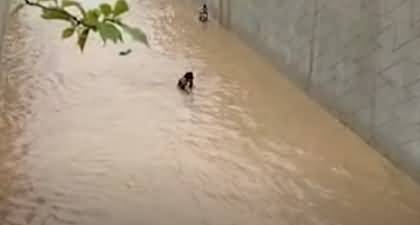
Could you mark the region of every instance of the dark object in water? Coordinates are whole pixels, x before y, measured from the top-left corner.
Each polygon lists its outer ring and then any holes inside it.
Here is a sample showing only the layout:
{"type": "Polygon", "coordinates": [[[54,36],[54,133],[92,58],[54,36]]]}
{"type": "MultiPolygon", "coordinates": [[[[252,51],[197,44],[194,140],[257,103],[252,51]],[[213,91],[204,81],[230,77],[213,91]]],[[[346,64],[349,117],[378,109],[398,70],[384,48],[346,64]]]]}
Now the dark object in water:
{"type": "Polygon", "coordinates": [[[204,23],[208,21],[208,14],[206,13],[200,13],[199,17],[199,21],[204,23]]]}
{"type": "Polygon", "coordinates": [[[177,85],[180,89],[189,93],[191,92],[194,86],[194,81],[193,83],[194,78],[194,74],[191,72],[187,72],[183,77],[178,80],[178,84],[177,85]]]}
{"type": "Polygon", "coordinates": [[[121,51],[119,54],[119,55],[124,56],[125,56],[131,53],[132,51],[133,50],[129,49],[125,51],[121,51]]]}
{"type": "Polygon", "coordinates": [[[208,20],[208,9],[206,4],[203,4],[203,5],[199,13],[199,21],[203,22],[207,22],[208,20]]]}

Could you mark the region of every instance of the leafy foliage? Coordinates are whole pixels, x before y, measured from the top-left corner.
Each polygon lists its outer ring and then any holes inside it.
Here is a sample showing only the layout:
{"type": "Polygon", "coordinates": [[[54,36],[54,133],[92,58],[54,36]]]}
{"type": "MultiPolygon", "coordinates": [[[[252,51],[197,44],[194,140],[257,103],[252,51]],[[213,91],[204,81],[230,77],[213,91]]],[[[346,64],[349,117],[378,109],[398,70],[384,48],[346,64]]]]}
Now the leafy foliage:
{"type": "Polygon", "coordinates": [[[141,42],[147,45],[148,45],[148,42],[146,34],[140,29],[135,27],[132,27],[126,24],[120,24],[120,25],[123,29],[125,31],[129,34],[130,34],[133,39],[137,41],[141,42]]]}
{"type": "Polygon", "coordinates": [[[119,16],[119,15],[123,14],[128,11],[129,11],[129,7],[125,0],[117,0],[117,1],[114,8],[113,13],[114,18],[119,16]]]}
{"type": "Polygon", "coordinates": [[[75,29],[74,27],[71,27],[64,29],[62,33],[62,37],[63,39],[68,38],[72,36],[75,30],[75,29]]]}
{"type": "Polygon", "coordinates": [[[108,3],[104,3],[100,5],[100,9],[105,16],[109,16],[113,11],[111,5],[107,4],[108,3]]]}
{"type": "Polygon", "coordinates": [[[44,19],[49,20],[60,20],[69,21],[71,20],[71,16],[66,13],[62,10],[58,8],[49,8],[47,9],[43,9],[42,15],[40,16],[44,19]]]}
{"type": "Polygon", "coordinates": [[[100,23],[98,26],[100,34],[105,43],[107,40],[111,40],[115,43],[119,42],[117,41],[122,41],[122,37],[121,33],[115,25],[111,23],[106,22],[104,23],[100,23]]]}
{"type": "Polygon", "coordinates": [[[86,28],[82,28],[78,35],[78,44],[82,52],[84,50],[87,40],[90,30],[91,29],[84,27],[86,28]]]}
{"type": "Polygon", "coordinates": [[[86,13],[85,10],[79,2],[72,0],[63,0],[62,3],[62,8],[71,7],[76,7],[80,12],[84,17],[86,13]]]}
{"type": "Polygon", "coordinates": [[[12,13],[16,13],[26,5],[29,6],[40,8],[42,11],[41,17],[46,20],[55,20],[68,22],[70,26],[64,29],[61,35],[63,39],[77,35],[77,43],[81,51],[84,50],[89,36],[92,32],[98,34],[106,44],[109,39],[114,43],[123,42],[123,33],[129,34],[135,41],[138,41],[148,45],[147,37],[141,29],[131,26],[121,21],[120,17],[129,11],[129,7],[126,0],[116,0],[115,4],[111,5],[107,3],[102,3],[96,8],[86,10],[78,0],[21,0],[22,2],[15,7],[12,13]],[[76,8],[78,13],[72,13],[75,11],[68,11],[72,8],[76,8]]]}

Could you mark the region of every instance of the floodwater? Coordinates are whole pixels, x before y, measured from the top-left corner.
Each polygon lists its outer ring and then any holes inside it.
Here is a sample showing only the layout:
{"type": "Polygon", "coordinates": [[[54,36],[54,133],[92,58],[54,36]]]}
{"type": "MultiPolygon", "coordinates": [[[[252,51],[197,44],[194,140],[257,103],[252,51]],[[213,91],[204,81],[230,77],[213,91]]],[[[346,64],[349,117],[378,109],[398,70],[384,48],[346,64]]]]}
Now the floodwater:
{"type": "Polygon", "coordinates": [[[84,55],[77,50],[74,39],[62,41],[60,35],[61,24],[49,24],[39,19],[36,12],[28,10],[11,19],[4,53],[0,129],[0,225],[420,225],[420,187],[413,182],[297,90],[257,54],[213,22],[207,25],[197,23],[194,11],[197,7],[178,0],[143,0],[131,2],[132,10],[127,20],[144,28],[150,36],[151,48],[128,41],[124,45],[104,47],[99,40],[90,40],[84,55]],[[187,69],[197,73],[197,87],[193,95],[185,95],[175,88],[178,79],[187,69]],[[118,51],[133,48],[131,55],[119,56],[118,51]]]}

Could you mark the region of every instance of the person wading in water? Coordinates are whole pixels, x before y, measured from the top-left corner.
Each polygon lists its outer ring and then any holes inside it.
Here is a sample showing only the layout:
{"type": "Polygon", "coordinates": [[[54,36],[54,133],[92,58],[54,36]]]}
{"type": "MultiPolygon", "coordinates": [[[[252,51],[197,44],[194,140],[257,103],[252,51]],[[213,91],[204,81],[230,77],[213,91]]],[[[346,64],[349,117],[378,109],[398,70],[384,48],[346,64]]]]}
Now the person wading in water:
{"type": "Polygon", "coordinates": [[[207,22],[208,20],[208,9],[206,4],[203,4],[203,5],[199,12],[199,20],[202,22],[207,22]]]}
{"type": "Polygon", "coordinates": [[[188,94],[191,93],[194,86],[194,74],[191,72],[187,72],[183,77],[178,80],[178,85],[177,83],[178,88],[179,88],[184,91],[188,93],[188,94]]]}

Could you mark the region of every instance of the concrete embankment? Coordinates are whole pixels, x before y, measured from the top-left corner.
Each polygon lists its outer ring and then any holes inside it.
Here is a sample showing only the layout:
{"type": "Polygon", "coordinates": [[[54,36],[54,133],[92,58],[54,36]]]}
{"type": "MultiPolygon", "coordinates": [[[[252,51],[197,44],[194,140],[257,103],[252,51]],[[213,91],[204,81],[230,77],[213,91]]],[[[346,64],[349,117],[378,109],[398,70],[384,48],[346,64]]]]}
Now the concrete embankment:
{"type": "Polygon", "coordinates": [[[258,1],[252,0],[208,0],[210,11],[219,22],[234,32],[249,44],[272,60],[294,83],[357,133],[400,167],[420,180],[420,50],[420,1],[416,0],[399,1],[331,0],[287,0],[283,1],[273,0],[258,1]]]}
{"type": "Polygon", "coordinates": [[[9,5],[10,1],[8,0],[1,0],[0,3],[0,59],[1,57],[2,49],[3,37],[5,32],[7,20],[7,18],[9,10],[9,5]]]}

